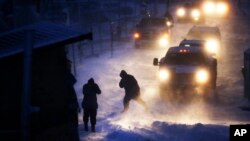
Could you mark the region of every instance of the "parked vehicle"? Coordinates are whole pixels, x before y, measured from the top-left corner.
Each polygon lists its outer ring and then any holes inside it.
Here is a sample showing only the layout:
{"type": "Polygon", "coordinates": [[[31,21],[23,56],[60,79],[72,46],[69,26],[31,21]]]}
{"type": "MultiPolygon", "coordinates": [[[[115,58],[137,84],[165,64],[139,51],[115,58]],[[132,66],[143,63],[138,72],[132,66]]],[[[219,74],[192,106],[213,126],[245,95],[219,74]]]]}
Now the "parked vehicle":
{"type": "Polygon", "coordinates": [[[133,36],[134,40],[134,44],[135,48],[144,47],[152,47],[156,48],[163,47],[168,47],[170,40],[170,27],[167,26],[166,20],[165,18],[161,18],[152,17],[148,18],[143,18],[136,26],[133,36]]]}
{"type": "Polygon", "coordinates": [[[199,23],[203,23],[205,22],[205,18],[199,4],[195,3],[186,3],[182,5],[177,8],[176,13],[176,18],[177,22],[190,22],[199,23]]]}

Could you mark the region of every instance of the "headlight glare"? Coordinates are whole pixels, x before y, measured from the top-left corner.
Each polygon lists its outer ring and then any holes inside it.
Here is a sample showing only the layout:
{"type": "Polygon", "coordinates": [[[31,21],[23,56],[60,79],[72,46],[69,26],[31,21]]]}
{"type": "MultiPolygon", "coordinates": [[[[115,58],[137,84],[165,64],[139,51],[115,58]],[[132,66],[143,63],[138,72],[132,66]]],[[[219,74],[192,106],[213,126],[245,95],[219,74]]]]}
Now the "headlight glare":
{"type": "Polygon", "coordinates": [[[214,39],[208,39],[205,44],[206,51],[209,53],[213,53],[217,54],[219,51],[219,45],[220,47],[219,43],[220,42],[214,39]]]}
{"type": "Polygon", "coordinates": [[[140,34],[136,32],[135,34],[134,32],[134,38],[137,39],[140,37],[140,34]]]}
{"type": "Polygon", "coordinates": [[[185,16],[186,12],[184,8],[179,8],[177,11],[177,16],[181,17],[185,16]]]}
{"type": "Polygon", "coordinates": [[[169,70],[165,69],[161,69],[159,72],[159,76],[158,76],[161,81],[166,81],[170,78],[170,74],[169,70]]]}
{"type": "Polygon", "coordinates": [[[167,38],[162,37],[162,38],[159,39],[159,45],[162,47],[166,47],[168,44],[169,43],[167,38]]]}
{"type": "Polygon", "coordinates": [[[217,13],[221,15],[225,15],[228,11],[228,6],[224,3],[218,3],[216,7],[216,9],[217,13]]]}
{"type": "Polygon", "coordinates": [[[192,13],[191,14],[193,18],[199,18],[200,16],[200,11],[196,9],[192,10],[192,13]]]}
{"type": "Polygon", "coordinates": [[[210,1],[208,1],[204,3],[203,7],[203,11],[207,14],[211,14],[215,9],[215,3],[210,1]]]}
{"type": "Polygon", "coordinates": [[[169,28],[172,24],[172,22],[168,21],[167,20],[166,24],[169,28]]]}
{"type": "Polygon", "coordinates": [[[209,78],[209,75],[207,70],[203,69],[199,70],[196,72],[195,78],[196,76],[196,81],[201,84],[207,83],[209,78]]]}
{"type": "Polygon", "coordinates": [[[166,33],[164,34],[159,38],[158,43],[160,47],[166,47],[169,43],[169,35],[166,33]]]}

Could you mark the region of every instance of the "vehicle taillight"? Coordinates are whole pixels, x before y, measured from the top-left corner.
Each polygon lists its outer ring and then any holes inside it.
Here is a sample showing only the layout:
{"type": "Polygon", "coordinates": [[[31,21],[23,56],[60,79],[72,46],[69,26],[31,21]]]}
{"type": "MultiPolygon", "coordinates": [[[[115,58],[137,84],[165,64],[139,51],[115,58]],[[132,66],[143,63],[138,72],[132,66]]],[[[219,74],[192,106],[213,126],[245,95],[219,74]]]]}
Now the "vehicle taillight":
{"type": "Polygon", "coordinates": [[[191,51],[187,49],[186,49],[182,49],[178,52],[183,53],[187,53],[191,51]]]}

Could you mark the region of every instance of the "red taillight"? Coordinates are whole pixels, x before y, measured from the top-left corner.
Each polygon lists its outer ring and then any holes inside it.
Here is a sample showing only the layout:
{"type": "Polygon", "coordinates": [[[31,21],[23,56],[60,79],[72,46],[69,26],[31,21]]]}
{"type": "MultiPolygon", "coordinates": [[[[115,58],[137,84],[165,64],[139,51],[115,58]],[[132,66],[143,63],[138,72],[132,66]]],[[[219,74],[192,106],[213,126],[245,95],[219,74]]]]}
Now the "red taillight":
{"type": "Polygon", "coordinates": [[[182,49],[178,52],[183,53],[187,53],[191,51],[187,49],[186,49],[182,49]]]}

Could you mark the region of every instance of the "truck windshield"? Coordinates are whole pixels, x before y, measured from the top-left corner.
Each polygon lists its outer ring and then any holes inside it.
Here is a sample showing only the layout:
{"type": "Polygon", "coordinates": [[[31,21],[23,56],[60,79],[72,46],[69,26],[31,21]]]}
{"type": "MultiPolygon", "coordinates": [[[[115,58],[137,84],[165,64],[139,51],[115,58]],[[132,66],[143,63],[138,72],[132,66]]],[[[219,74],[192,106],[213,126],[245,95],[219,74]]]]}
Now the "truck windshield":
{"type": "Polygon", "coordinates": [[[177,65],[201,65],[205,64],[206,60],[204,55],[200,53],[168,53],[165,58],[165,62],[166,64],[177,65]]]}
{"type": "Polygon", "coordinates": [[[205,32],[199,31],[190,31],[189,33],[188,31],[187,38],[189,39],[193,39],[206,40],[208,38],[219,38],[220,37],[219,34],[218,34],[214,32],[210,32],[206,31],[207,32],[203,31],[205,32]]]}

